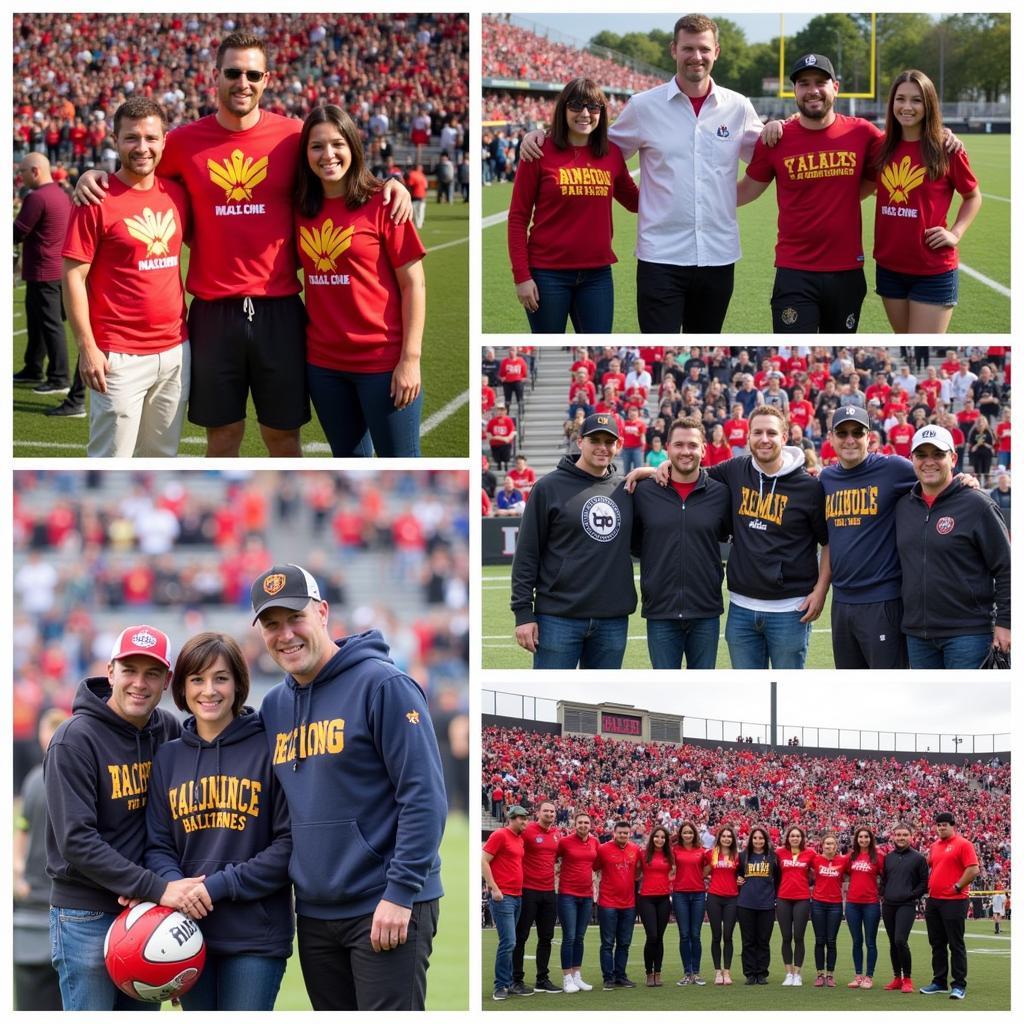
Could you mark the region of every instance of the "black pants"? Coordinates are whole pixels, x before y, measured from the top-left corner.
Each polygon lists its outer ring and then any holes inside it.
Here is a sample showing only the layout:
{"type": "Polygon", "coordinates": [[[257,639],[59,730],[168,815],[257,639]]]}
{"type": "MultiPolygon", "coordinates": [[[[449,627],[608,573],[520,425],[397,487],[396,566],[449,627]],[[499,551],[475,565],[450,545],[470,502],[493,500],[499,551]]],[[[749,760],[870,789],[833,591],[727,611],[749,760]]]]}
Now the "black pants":
{"type": "Polygon", "coordinates": [[[537,932],[536,963],[536,980],[538,984],[549,979],[549,963],[556,918],[557,902],[554,890],[549,891],[524,888],[522,892],[521,908],[516,930],[516,942],[513,954],[512,966],[514,982],[523,982],[525,949],[532,927],[536,922],[537,932]]]}
{"type": "Polygon", "coordinates": [[[514,396],[521,413],[524,400],[524,386],[525,382],[521,380],[509,382],[503,382],[503,395],[507,409],[511,412],[511,404],[514,396]]]}
{"type": "Polygon", "coordinates": [[[854,604],[842,602],[833,597],[831,609],[832,644],[835,667],[839,669],[907,669],[908,663],[906,639],[901,630],[903,603],[901,598],[866,604],[854,604]]]}
{"type": "Polygon", "coordinates": [[[372,914],[350,919],[325,920],[303,916],[297,916],[298,948],[304,984],[314,1010],[424,1010],[427,970],[438,918],[439,900],[413,904],[407,942],[396,949],[375,953],[370,944],[372,914]]]}
{"type": "Polygon", "coordinates": [[[637,908],[646,936],[643,953],[646,974],[662,971],[664,953],[664,935],[668,924],[671,907],[670,896],[637,896],[637,908]]]}
{"type": "Polygon", "coordinates": [[[25,311],[28,340],[25,354],[24,369],[42,378],[44,372],[44,360],[48,363],[46,370],[46,378],[49,383],[63,386],[68,383],[68,357],[64,326],[65,315],[62,303],[61,280],[51,281],[26,281],[25,311]]]}
{"type": "Polygon", "coordinates": [[[14,964],[15,1009],[20,1011],[61,1010],[63,1007],[57,972],[50,963],[25,965],[21,964],[14,964]]]}
{"type": "Polygon", "coordinates": [[[708,893],[706,908],[712,936],[711,947],[712,958],[715,970],[730,969],[734,952],[733,935],[737,917],[737,897],[724,897],[708,893]]]}
{"type": "Polygon", "coordinates": [[[681,333],[721,333],[733,290],[734,265],[699,267],[653,263],[638,260],[636,273],[638,321],[641,333],[677,334],[681,333]]]}
{"type": "Polygon", "coordinates": [[[967,957],[964,937],[968,901],[959,899],[929,899],[926,904],[925,917],[928,938],[932,951],[933,983],[945,987],[951,971],[951,984],[955,987],[966,988],[967,978],[967,957]]]}
{"type": "Polygon", "coordinates": [[[894,977],[912,978],[912,962],[909,944],[909,936],[915,920],[915,907],[913,903],[896,905],[882,902],[882,919],[890,946],[890,956],[894,977]]]}
{"type": "Polygon", "coordinates": [[[810,900],[798,900],[778,899],[776,913],[782,937],[782,955],[784,964],[802,967],[805,956],[805,943],[804,938],[810,915],[810,900]]]}
{"type": "Polygon", "coordinates": [[[787,268],[777,268],[771,303],[774,333],[856,333],[862,304],[866,293],[866,283],[862,269],[833,272],[806,271],[787,268]]]}
{"type": "Polygon", "coordinates": [[[774,912],[771,908],[762,910],[738,907],[737,914],[741,937],[741,960],[744,977],[768,977],[770,963],[770,940],[774,924],[774,912]]]}

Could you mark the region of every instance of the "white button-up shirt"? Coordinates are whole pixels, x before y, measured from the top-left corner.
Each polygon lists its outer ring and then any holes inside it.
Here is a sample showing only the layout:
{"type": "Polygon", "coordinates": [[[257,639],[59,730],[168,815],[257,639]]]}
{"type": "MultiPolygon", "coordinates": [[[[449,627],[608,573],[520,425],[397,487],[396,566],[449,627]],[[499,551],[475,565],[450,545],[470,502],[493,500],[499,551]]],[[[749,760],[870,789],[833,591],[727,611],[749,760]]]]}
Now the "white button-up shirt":
{"type": "Polygon", "coordinates": [[[749,162],[763,126],[748,98],[713,84],[697,118],[689,98],[680,89],[674,76],[667,84],[632,96],[608,134],[627,159],[639,150],[641,171],[636,256],[643,261],[681,266],[720,266],[735,263],[741,256],[736,211],[736,189],[739,161],[749,162]]]}

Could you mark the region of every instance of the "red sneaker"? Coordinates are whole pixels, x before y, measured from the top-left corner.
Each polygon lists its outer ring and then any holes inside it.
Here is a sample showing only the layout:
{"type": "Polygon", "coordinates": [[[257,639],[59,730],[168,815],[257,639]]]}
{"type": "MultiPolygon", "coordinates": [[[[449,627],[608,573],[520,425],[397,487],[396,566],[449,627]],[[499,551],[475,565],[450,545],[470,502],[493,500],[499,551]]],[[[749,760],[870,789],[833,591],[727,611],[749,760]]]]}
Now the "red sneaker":
{"type": "Polygon", "coordinates": [[[902,984],[902,992],[912,994],[914,991],[914,986],[911,978],[904,976],[902,984]]]}
{"type": "Polygon", "coordinates": [[[901,991],[904,983],[902,977],[894,977],[893,980],[884,987],[884,991],[901,991]]]}

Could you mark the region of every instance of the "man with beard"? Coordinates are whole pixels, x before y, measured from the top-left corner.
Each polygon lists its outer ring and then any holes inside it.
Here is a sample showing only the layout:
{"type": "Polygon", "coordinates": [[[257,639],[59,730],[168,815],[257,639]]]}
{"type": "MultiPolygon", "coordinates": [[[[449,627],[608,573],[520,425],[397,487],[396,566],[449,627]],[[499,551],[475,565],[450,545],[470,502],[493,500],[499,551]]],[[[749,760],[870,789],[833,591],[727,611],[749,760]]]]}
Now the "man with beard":
{"type": "Polygon", "coordinates": [[[647,643],[653,669],[680,669],[685,654],[686,668],[714,669],[716,665],[720,617],[723,612],[722,590],[723,570],[719,544],[729,537],[731,522],[729,489],[700,468],[706,445],[703,423],[693,416],[673,421],[668,436],[669,487],[659,487],[654,480],[641,481],[634,494],[633,552],[640,557],[642,614],[647,621],[647,643]]]}

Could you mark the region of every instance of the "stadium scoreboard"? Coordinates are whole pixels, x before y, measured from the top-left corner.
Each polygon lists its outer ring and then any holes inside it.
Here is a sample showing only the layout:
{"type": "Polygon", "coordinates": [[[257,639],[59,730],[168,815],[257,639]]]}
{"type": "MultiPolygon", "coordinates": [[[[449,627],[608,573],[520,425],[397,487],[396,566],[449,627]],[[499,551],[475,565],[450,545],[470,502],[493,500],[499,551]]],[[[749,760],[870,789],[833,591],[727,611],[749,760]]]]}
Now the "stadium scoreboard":
{"type": "Polygon", "coordinates": [[[564,734],[577,734],[618,739],[634,738],[638,740],[675,743],[681,742],[683,737],[683,716],[654,713],[631,706],[606,703],[594,705],[565,701],[559,701],[558,706],[558,720],[564,734]]]}

